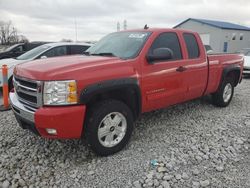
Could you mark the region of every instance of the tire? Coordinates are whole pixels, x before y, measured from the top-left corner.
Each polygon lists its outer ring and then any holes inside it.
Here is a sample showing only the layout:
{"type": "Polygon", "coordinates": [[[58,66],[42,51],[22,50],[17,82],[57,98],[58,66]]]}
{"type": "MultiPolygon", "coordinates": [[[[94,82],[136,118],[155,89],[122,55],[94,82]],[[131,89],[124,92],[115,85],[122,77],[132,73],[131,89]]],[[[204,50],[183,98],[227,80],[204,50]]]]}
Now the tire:
{"type": "Polygon", "coordinates": [[[128,106],[122,102],[117,100],[107,100],[95,104],[89,111],[87,117],[87,121],[85,132],[86,139],[92,150],[98,155],[103,156],[107,156],[115,153],[123,149],[128,142],[131,136],[133,129],[133,124],[134,122],[132,113],[128,106]]]}
{"type": "Polygon", "coordinates": [[[219,87],[218,91],[212,95],[213,103],[216,106],[221,107],[225,107],[229,105],[232,99],[234,92],[234,79],[229,77],[226,77],[222,82],[220,86],[219,87]]]}

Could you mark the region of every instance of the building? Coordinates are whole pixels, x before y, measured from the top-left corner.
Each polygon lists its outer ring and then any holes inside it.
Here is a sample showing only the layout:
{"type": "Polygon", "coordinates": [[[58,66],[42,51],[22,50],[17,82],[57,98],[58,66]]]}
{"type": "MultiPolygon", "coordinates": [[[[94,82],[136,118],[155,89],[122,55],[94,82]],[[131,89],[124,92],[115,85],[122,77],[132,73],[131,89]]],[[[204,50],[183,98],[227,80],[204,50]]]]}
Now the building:
{"type": "Polygon", "coordinates": [[[206,45],[210,45],[214,51],[215,52],[230,52],[232,53],[240,51],[243,48],[250,48],[250,28],[245,26],[240,25],[227,22],[209,20],[201,19],[196,19],[190,18],[186,20],[175,26],[174,28],[184,29],[194,31],[199,33],[204,44],[206,45]]]}

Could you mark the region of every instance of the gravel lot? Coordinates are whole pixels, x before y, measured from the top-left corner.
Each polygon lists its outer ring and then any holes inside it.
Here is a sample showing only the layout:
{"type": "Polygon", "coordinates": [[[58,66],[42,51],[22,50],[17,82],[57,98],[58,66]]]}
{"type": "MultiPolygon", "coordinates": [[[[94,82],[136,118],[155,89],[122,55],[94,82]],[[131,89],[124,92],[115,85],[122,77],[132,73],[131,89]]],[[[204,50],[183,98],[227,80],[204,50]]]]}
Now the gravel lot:
{"type": "Polygon", "coordinates": [[[97,157],[87,147],[84,141],[72,140],[63,141],[53,140],[46,140],[35,136],[31,133],[18,127],[11,111],[5,112],[0,112],[0,187],[93,187],[174,187],[178,188],[183,187],[250,187],[250,78],[243,80],[242,84],[236,88],[234,99],[228,108],[217,108],[210,104],[209,97],[196,100],[169,108],[145,114],[137,121],[135,130],[129,145],[122,151],[110,157],[97,157]]]}

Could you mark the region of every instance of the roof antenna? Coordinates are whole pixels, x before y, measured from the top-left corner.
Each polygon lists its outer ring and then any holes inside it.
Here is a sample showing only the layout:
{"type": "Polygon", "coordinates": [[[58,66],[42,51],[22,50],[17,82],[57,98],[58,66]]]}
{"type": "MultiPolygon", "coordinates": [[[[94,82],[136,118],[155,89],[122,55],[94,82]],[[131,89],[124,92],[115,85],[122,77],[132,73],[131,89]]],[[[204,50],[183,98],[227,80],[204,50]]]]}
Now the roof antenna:
{"type": "Polygon", "coordinates": [[[148,29],[150,28],[147,26],[147,23],[144,27],[145,30],[148,29]]]}

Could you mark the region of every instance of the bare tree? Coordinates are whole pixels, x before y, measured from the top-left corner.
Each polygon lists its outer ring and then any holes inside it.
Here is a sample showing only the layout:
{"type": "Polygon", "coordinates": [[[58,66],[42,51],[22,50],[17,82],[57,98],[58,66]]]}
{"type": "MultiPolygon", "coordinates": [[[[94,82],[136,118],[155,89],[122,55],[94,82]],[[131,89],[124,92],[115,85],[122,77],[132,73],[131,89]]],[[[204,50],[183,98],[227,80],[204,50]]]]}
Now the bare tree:
{"type": "Polygon", "coordinates": [[[0,40],[1,44],[6,44],[10,45],[8,44],[13,44],[24,41],[28,41],[28,39],[22,35],[18,36],[17,30],[13,25],[11,21],[6,22],[2,21],[0,21],[0,40]]]}
{"type": "Polygon", "coordinates": [[[28,38],[23,35],[18,35],[18,42],[24,43],[28,43],[29,42],[28,38]]]}

